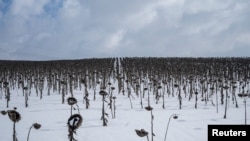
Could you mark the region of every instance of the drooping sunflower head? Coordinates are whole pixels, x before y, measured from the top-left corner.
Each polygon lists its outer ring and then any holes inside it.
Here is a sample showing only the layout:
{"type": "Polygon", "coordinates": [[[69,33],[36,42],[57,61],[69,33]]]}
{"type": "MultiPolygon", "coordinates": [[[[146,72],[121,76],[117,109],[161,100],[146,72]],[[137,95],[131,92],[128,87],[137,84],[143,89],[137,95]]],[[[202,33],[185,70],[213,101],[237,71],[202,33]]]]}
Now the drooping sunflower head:
{"type": "Polygon", "coordinates": [[[35,123],[32,125],[35,129],[40,129],[41,128],[41,124],[35,123]]]}
{"type": "Polygon", "coordinates": [[[173,117],[174,119],[178,119],[178,115],[175,114],[173,117]]]}
{"type": "Polygon", "coordinates": [[[108,95],[106,91],[102,90],[98,93],[103,96],[104,96],[108,95]]]}
{"type": "Polygon", "coordinates": [[[1,111],[2,116],[3,115],[6,115],[7,113],[7,112],[3,110],[4,111],[1,111]]]}
{"type": "Polygon", "coordinates": [[[140,137],[144,137],[148,135],[148,132],[143,129],[139,130],[135,129],[136,134],[140,137]]]}
{"type": "Polygon", "coordinates": [[[77,103],[77,99],[73,97],[69,97],[67,100],[67,101],[69,105],[73,105],[77,103]]]}
{"type": "Polygon", "coordinates": [[[69,130],[73,131],[80,127],[82,123],[83,119],[81,115],[79,114],[75,114],[71,116],[70,117],[68,120],[68,124],[67,122],[69,130]]]}
{"type": "Polygon", "coordinates": [[[154,110],[153,109],[153,107],[149,106],[148,106],[144,108],[148,111],[154,110]]]}
{"type": "Polygon", "coordinates": [[[17,111],[13,110],[8,110],[7,112],[10,119],[11,120],[14,122],[17,122],[21,120],[21,116],[17,111]]]}

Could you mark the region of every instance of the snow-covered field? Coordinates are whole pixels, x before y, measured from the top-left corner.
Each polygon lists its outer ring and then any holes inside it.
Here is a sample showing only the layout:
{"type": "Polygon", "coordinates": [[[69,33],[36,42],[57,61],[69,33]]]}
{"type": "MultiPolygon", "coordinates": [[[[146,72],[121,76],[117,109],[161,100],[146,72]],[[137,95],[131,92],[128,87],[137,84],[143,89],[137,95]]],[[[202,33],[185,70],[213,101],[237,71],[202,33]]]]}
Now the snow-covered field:
{"type": "MultiPolygon", "coordinates": [[[[241,125],[245,124],[244,117],[244,107],[243,98],[237,97],[239,108],[236,108],[235,105],[229,97],[227,116],[224,120],[224,113],[225,105],[219,105],[217,114],[216,106],[214,106],[209,101],[206,105],[199,97],[197,110],[194,108],[195,98],[189,100],[183,96],[182,101],[182,109],[179,109],[179,102],[176,96],[175,97],[169,96],[171,97],[165,97],[165,109],[162,108],[162,100],[157,105],[153,98],[151,100],[151,105],[153,108],[154,121],[153,119],[153,130],[155,135],[153,139],[156,141],[163,141],[168,123],[169,121],[169,126],[166,141],[182,141],[186,140],[193,141],[207,141],[207,128],[209,124],[236,124],[241,125]],[[178,114],[178,119],[170,118],[174,114],[178,114]]],[[[83,101],[83,90],[74,90],[74,97],[78,100],[78,104],[83,120],[82,125],[76,131],[76,135],[73,136],[79,141],[99,141],[103,140],[110,141],[130,141],[128,140],[147,141],[146,137],[138,137],[134,129],[143,129],[149,132],[149,140],[151,140],[151,117],[150,112],[141,107],[139,97],[132,93],[133,97],[131,98],[132,108],[128,96],[120,94],[115,90],[113,94],[116,96],[116,117],[112,119],[110,110],[107,104],[105,104],[105,111],[109,114],[108,121],[108,126],[102,126],[101,116],[102,112],[102,99],[101,95],[97,95],[96,100],[93,100],[93,91],[89,90],[90,107],[87,110],[83,101]]],[[[49,95],[45,93],[42,99],[36,96],[35,92],[32,91],[28,101],[29,105],[26,109],[25,104],[24,97],[21,90],[11,90],[11,100],[9,104],[9,108],[6,108],[6,102],[3,91],[0,96],[0,110],[12,110],[15,106],[22,117],[20,121],[16,123],[16,129],[18,141],[22,141],[27,140],[28,132],[33,123],[38,123],[42,125],[39,130],[32,129],[29,138],[30,141],[68,141],[68,131],[67,122],[70,116],[70,107],[67,103],[67,100],[63,105],[62,102],[61,95],[56,92],[49,95]]],[[[8,115],[0,115],[0,141],[8,141],[12,140],[13,130],[13,123],[8,117],[8,115]]],[[[143,98],[143,103],[144,107],[147,106],[147,98],[143,98]]],[[[250,108],[250,102],[247,98],[247,108],[250,108]]],[[[247,122],[249,122],[250,112],[246,113],[248,118],[247,122]]],[[[74,113],[78,113],[77,109],[72,112],[74,113]]],[[[65,99],[71,95],[69,93],[65,98],[65,99]]],[[[215,97],[211,98],[215,101],[215,97]]]]}

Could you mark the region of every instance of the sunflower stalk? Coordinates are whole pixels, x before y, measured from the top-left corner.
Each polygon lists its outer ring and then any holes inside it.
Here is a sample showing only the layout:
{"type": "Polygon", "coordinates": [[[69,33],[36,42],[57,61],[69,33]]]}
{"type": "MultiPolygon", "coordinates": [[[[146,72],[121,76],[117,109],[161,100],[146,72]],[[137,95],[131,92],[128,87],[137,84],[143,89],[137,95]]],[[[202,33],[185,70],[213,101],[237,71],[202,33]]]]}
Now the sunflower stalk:
{"type": "Polygon", "coordinates": [[[21,115],[16,111],[16,107],[14,107],[14,110],[1,111],[1,114],[4,115],[8,114],[9,119],[13,122],[13,141],[17,141],[16,132],[16,122],[20,121],[21,119],[21,115]]]}
{"type": "Polygon", "coordinates": [[[106,117],[108,117],[108,115],[105,111],[105,105],[104,105],[106,101],[105,98],[108,94],[107,93],[106,91],[102,90],[98,93],[102,96],[102,114],[101,119],[103,122],[103,126],[107,126],[107,123],[108,121],[106,117]]]}
{"type": "Polygon", "coordinates": [[[27,137],[27,141],[29,141],[30,132],[33,127],[38,130],[39,128],[40,130],[41,125],[37,123],[34,123],[29,129],[28,136],[27,137]]]}

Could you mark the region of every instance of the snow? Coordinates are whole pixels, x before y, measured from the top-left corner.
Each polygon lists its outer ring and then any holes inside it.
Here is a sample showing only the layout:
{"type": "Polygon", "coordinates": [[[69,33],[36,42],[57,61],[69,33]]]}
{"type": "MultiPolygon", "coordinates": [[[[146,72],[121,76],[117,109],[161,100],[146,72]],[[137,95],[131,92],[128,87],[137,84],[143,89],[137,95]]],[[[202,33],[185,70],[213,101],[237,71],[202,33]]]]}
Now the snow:
{"type": "MultiPolygon", "coordinates": [[[[224,119],[224,113],[225,105],[219,104],[218,114],[216,108],[210,101],[207,104],[198,97],[198,105],[197,109],[194,108],[195,102],[194,96],[189,102],[189,98],[182,95],[182,109],[179,109],[179,101],[176,96],[165,96],[165,109],[162,108],[162,100],[157,105],[151,94],[151,106],[154,108],[152,112],[154,116],[153,123],[153,128],[155,135],[153,139],[156,141],[163,141],[169,119],[174,114],[178,114],[178,119],[170,119],[166,141],[182,141],[186,140],[193,141],[207,141],[207,129],[208,125],[217,124],[231,124],[244,125],[244,107],[243,98],[237,97],[239,108],[236,108],[230,97],[229,99],[227,117],[228,118],[224,119]]],[[[149,134],[149,140],[151,140],[151,117],[150,112],[141,107],[140,102],[140,98],[132,91],[133,98],[130,98],[134,108],[131,108],[129,99],[125,91],[125,95],[114,90],[113,95],[116,96],[116,116],[113,120],[109,107],[105,103],[105,112],[109,114],[108,121],[108,126],[102,126],[101,114],[102,114],[102,95],[96,95],[96,100],[93,100],[93,91],[89,89],[90,108],[86,109],[83,101],[84,91],[83,89],[81,90],[74,90],[74,97],[77,99],[80,112],[83,118],[83,124],[76,130],[75,139],[82,141],[99,141],[103,140],[110,141],[128,141],[132,140],[143,141],[147,141],[146,137],[138,137],[134,129],[145,129],[149,134]]],[[[25,108],[25,98],[22,93],[21,89],[11,90],[11,100],[9,104],[9,108],[6,108],[6,102],[3,91],[0,93],[0,110],[11,110],[15,107],[17,107],[17,111],[21,114],[22,119],[16,123],[16,127],[17,137],[19,141],[27,140],[28,132],[33,123],[37,123],[41,124],[41,128],[37,130],[32,127],[29,139],[31,141],[68,141],[68,131],[67,122],[70,116],[70,111],[71,107],[67,103],[66,99],[71,96],[70,94],[66,95],[64,104],[62,104],[62,96],[56,92],[52,92],[50,95],[44,94],[42,99],[35,94],[35,90],[32,91],[28,101],[29,106],[25,108]]],[[[13,123],[8,117],[8,115],[0,115],[0,141],[8,141],[12,140],[13,130],[13,123]]],[[[147,96],[142,101],[145,108],[147,105],[147,96]]],[[[248,97],[247,102],[247,108],[250,108],[250,102],[248,97]]],[[[247,122],[249,123],[250,111],[246,114],[248,118],[247,122]]],[[[77,107],[75,105],[76,110],[72,113],[78,113],[77,107]]],[[[215,103],[215,97],[212,97],[215,103]]]]}

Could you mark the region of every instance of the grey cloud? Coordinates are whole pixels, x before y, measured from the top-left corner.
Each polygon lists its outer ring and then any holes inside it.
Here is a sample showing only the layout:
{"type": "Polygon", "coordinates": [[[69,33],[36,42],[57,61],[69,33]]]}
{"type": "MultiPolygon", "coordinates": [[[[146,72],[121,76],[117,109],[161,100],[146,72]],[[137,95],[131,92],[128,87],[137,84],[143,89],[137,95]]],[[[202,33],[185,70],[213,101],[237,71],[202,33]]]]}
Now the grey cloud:
{"type": "MultiPolygon", "coordinates": [[[[13,1],[9,6],[8,10],[1,10],[0,19],[0,45],[1,55],[0,59],[26,59],[30,60],[69,59],[80,58],[103,57],[150,56],[166,57],[183,56],[199,57],[222,56],[239,56],[246,55],[244,50],[248,50],[250,37],[249,20],[249,11],[250,2],[242,0],[237,1],[231,0],[220,1],[210,0],[203,1],[173,0],[166,1],[158,0],[154,1],[150,0],[130,0],[126,1],[108,0],[63,0],[46,1],[40,0],[37,1],[32,0],[28,1],[13,1]]],[[[0,4],[5,1],[2,0],[0,4]]]]}

